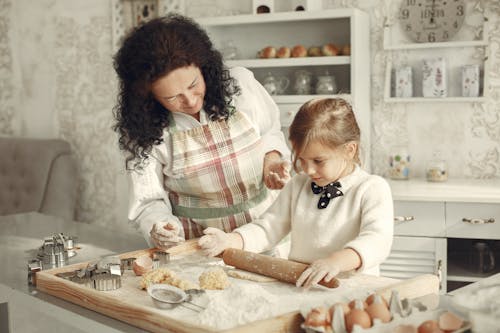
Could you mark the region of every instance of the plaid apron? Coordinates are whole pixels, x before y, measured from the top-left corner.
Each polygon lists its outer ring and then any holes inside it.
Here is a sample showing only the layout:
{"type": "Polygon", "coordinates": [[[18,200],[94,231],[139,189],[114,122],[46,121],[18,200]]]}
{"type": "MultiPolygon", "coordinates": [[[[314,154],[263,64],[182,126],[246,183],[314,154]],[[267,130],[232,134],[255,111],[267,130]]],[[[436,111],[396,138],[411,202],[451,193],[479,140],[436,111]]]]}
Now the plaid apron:
{"type": "Polygon", "coordinates": [[[182,131],[177,130],[173,121],[169,129],[172,141],[173,161],[172,176],[165,179],[165,186],[168,191],[173,212],[182,223],[186,239],[199,237],[203,235],[202,231],[207,227],[214,227],[229,232],[238,227],[250,222],[265,211],[275,199],[275,193],[267,190],[262,180],[264,154],[260,137],[257,131],[243,113],[237,111],[227,120],[211,121],[205,125],[182,131]]]}

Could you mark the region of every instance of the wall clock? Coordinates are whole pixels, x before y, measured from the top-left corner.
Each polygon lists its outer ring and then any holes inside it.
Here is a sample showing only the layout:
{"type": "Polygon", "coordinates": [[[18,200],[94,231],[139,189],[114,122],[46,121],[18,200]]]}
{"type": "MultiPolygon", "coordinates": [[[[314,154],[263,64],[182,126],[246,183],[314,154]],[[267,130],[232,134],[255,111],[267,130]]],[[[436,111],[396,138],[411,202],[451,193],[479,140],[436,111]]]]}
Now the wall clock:
{"type": "Polygon", "coordinates": [[[439,42],[446,41],[453,37],[460,29],[464,23],[465,13],[465,0],[402,0],[399,15],[399,20],[404,33],[412,40],[416,42],[439,42]]]}

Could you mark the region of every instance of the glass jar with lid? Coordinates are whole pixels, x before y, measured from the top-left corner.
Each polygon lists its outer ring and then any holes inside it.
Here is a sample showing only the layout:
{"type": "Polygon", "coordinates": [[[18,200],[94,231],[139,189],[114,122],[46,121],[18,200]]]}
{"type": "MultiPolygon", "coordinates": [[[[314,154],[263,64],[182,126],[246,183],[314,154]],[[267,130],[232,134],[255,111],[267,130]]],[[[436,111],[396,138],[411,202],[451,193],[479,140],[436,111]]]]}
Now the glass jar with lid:
{"type": "Polygon", "coordinates": [[[448,177],[448,169],[446,160],[442,158],[442,153],[439,151],[434,151],[431,159],[427,162],[426,169],[426,177],[427,181],[432,182],[442,182],[447,181],[448,177]]]}
{"type": "Polygon", "coordinates": [[[321,95],[328,95],[335,94],[337,91],[337,86],[335,76],[331,75],[326,70],[325,74],[318,76],[317,79],[315,90],[316,94],[321,95]]]}

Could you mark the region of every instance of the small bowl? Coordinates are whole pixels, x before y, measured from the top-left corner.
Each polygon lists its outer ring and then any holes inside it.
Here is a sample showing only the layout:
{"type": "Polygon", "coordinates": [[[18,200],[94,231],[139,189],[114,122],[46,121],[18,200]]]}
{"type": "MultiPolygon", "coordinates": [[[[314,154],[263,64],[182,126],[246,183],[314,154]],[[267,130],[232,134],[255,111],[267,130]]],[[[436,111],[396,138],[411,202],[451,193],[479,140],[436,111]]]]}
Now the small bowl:
{"type": "Polygon", "coordinates": [[[156,306],[163,309],[171,309],[182,303],[187,300],[187,294],[181,289],[170,285],[164,284],[152,284],[147,288],[147,292],[151,297],[156,306]]]}

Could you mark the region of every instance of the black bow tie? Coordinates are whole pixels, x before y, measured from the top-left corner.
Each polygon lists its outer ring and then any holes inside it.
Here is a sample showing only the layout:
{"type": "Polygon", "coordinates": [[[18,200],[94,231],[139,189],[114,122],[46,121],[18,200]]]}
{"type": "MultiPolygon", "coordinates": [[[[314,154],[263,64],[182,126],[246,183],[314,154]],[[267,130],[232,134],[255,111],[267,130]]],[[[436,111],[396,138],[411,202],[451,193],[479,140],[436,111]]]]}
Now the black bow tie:
{"type": "Polygon", "coordinates": [[[343,196],[343,193],[339,189],[341,186],[340,182],[333,182],[323,187],[319,186],[314,182],[312,182],[311,185],[312,192],[315,194],[323,193],[320,198],[317,206],[319,210],[327,207],[331,199],[339,196],[343,196]]]}

